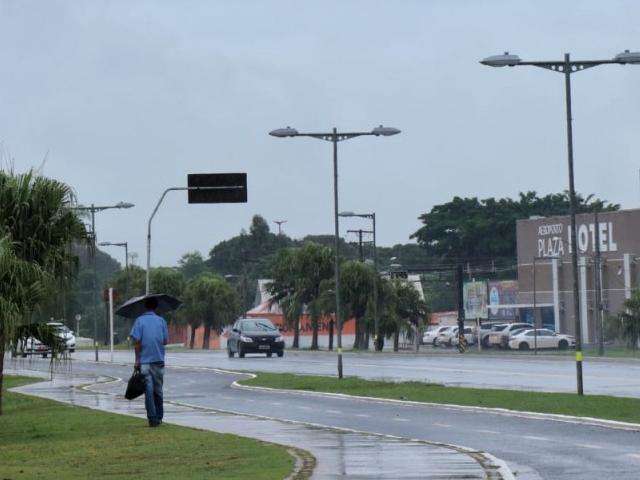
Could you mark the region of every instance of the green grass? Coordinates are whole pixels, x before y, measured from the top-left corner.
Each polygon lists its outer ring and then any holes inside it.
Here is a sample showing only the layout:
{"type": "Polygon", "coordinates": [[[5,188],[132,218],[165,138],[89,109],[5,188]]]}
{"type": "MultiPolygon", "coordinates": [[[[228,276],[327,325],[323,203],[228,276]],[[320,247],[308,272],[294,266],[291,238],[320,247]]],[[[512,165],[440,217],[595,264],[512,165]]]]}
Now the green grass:
{"type": "Polygon", "coordinates": [[[340,380],[334,377],[268,373],[256,373],[257,377],[253,379],[242,380],[241,384],[276,388],[335,393],[391,399],[397,399],[421,402],[502,408],[520,411],[561,414],[640,423],[640,399],[594,395],[581,397],[567,393],[553,393],[492,389],[483,389],[454,387],[418,382],[392,382],[365,380],[353,377],[347,377],[340,380]]]}
{"type": "MultiPolygon", "coordinates": [[[[293,470],[294,461],[284,447],[227,434],[221,434],[165,424],[152,430],[143,419],[101,412],[10,392],[6,392],[4,398],[4,413],[0,418],[0,479],[76,479],[80,478],[143,479],[282,479],[293,470]]],[[[5,387],[10,388],[35,380],[9,376],[4,379],[5,387]]]]}

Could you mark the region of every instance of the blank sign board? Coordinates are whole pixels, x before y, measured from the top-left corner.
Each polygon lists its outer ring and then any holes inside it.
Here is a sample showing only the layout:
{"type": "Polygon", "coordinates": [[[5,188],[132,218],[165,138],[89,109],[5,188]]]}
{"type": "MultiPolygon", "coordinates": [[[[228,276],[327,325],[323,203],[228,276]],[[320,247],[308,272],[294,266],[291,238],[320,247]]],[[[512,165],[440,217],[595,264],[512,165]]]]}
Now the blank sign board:
{"type": "Polygon", "coordinates": [[[247,203],[247,173],[216,173],[214,174],[188,174],[188,203],[247,203]],[[194,187],[201,187],[201,189],[194,189],[194,187]]]}

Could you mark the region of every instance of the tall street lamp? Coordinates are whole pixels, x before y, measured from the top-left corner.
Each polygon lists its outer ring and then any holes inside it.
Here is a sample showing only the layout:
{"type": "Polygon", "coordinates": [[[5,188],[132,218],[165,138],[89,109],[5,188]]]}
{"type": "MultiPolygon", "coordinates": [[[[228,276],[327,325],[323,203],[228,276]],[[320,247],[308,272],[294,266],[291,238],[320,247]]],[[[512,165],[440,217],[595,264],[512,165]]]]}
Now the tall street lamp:
{"type": "Polygon", "coordinates": [[[128,296],[129,286],[129,272],[128,261],[129,257],[128,250],[128,242],[101,242],[97,245],[102,246],[114,246],[123,247],[125,251],[125,284],[124,299],[126,300],[130,297],[128,296]]]}
{"type": "Polygon", "coordinates": [[[323,133],[300,133],[296,129],[289,127],[274,130],[268,133],[272,136],[281,138],[292,137],[310,137],[331,142],[333,145],[333,166],[334,188],[334,211],[335,245],[335,287],[337,328],[338,372],[338,378],[343,378],[342,351],[342,321],[340,309],[339,261],[339,226],[338,203],[338,170],[337,147],[338,142],[351,139],[356,137],[368,135],[379,136],[391,136],[400,133],[399,129],[380,126],[368,132],[339,132],[334,127],[331,132],[323,133]]]}
{"type": "Polygon", "coordinates": [[[370,219],[372,223],[374,259],[373,257],[374,264],[374,268],[376,275],[374,287],[374,350],[379,350],[378,346],[379,344],[379,328],[378,305],[378,259],[377,254],[376,231],[376,212],[366,213],[355,213],[351,211],[344,211],[339,214],[340,217],[344,217],[346,218],[353,217],[370,219]]]}
{"type": "Polygon", "coordinates": [[[576,237],[576,216],[577,204],[574,183],[573,148],[571,101],[571,74],[593,67],[606,64],[618,64],[623,65],[640,63],[640,52],[632,52],[626,50],[612,59],[594,60],[570,60],[570,53],[565,53],[563,60],[555,61],[522,61],[519,56],[506,52],[502,55],[490,56],[481,61],[481,64],[493,67],[533,66],[546,69],[563,74],[565,78],[568,166],[570,199],[571,237],[571,243],[573,286],[574,320],[575,324],[576,354],[577,394],[583,396],[582,353],[582,343],[579,304],[578,277],[578,259],[576,237]]]}
{"type": "Polygon", "coordinates": [[[110,209],[128,209],[134,207],[134,204],[125,202],[120,202],[116,204],[108,206],[96,206],[94,203],[89,206],[84,206],[80,205],[72,208],[73,210],[90,212],[91,216],[91,232],[92,254],[93,278],[92,283],[93,294],[94,340],[95,361],[98,361],[97,328],[97,318],[98,314],[97,307],[97,278],[96,255],[96,244],[95,213],[110,209]]]}

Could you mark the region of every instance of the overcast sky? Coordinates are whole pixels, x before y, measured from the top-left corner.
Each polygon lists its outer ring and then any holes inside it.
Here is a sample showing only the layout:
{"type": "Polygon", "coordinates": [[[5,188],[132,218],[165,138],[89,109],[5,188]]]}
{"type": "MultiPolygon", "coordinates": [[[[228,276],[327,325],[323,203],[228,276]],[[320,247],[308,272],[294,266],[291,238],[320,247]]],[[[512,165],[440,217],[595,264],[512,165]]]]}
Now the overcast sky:
{"type": "MultiPolygon", "coordinates": [[[[249,203],[228,205],[187,205],[184,192],[170,194],[154,221],[154,264],[175,264],[182,253],[198,249],[206,256],[213,245],[238,233],[257,212],[269,220],[286,219],[285,231],[293,237],[333,232],[331,144],[310,138],[278,139],[266,135],[269,130],[290,125],[302,131],[367,130],[380,124],[400,128],[403,134],[388,138],[364,137],[339,144],[341,210],[376,211],[381,245],[405,242],[420,225],[417,216],[454,196],[515,196],[519,191],[558,192],[567,187],[564,79],[557,73],[529,67],[493,69],[477,63],[481,58],[508,50],[526,59],[560,59],[565,51],[577,58],[609,58],[627,48],[640,50],[640,2],[636,1],[330,1],[47,1],[0,0],[0,139],[4,158],[11,157],[18,172],[40,164],[49,151],[43,173],[72,184],[81,203],[112,204],[122,200],[137,204],[133,210],[103,212],[96,217],[99,241],[128,241],[143,265],[146,221],[164,188],[185,185],[187,172],[248,172],[249,203]]],[[[640,200],[638,169],[640,165],[640,66],[609,65],[573,75],[576,188],[634,209],[640,200]]],[[[342,231],[367,224],[349,221],[342,223],[342,231]]]]}

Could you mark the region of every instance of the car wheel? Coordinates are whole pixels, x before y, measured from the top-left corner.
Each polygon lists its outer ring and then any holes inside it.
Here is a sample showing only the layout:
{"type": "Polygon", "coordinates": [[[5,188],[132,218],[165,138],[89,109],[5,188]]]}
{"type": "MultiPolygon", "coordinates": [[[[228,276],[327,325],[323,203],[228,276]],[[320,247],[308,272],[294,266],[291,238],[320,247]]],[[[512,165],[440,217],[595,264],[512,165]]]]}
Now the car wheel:
{"type": "Polygon", "coordinates": [[[12,349],[11,352],[11,358],[16,358],[17,354],[17,352],[16,351],[12,349]]]}
{"type": "Polygon", "coordinates": [[[75,352],[75,348],[73,348],[69,350],[69,353],[74,353],[75,352]]]}
{"type": "Polygon", "coordinates": [[[528,351],[530,349],[529,344],[525,342],[521,342],[519,345],[519,350],[524,351],[528,351]]]}
{"type": "Polygon", "coordinates": [[[27,353],[23,351],[21,354],[22,359],[23,358],[26,358],[27,357],[27,353]]]}
{"type": "Polygon", "coordinates": [[[48,354],[47,353],[43,353],[42,356],[42,358],[47,358],[48,354]]]}
{"type": "Polygon", "coordinates": [[[238,357],[240,358],[244,358],[245,356],[245,354],[242,348],[242,346],[238,346],[238,357]]]}
{"type": "Polygon", "coordinates": [[[482,346],[485,348],[490,348],[489,340],[488,337],[485,337],[482,341],[482,346]]]}
{"type": "Polygon", "coordinates": [[[285,351],[279,351],[278,353],[277,351],[277,356],[281,358],[282,356],[283,358],[284,352],[285,351]]]}
{"type": "Polygon", "coordinates": [[[558,345],[558,348],[561,350],[566,350],[568,347],[569,346],[567,341],[563,339],[562,341],[561,339],[558,345]]]}
{"type": "Polygon", "coordinates": [[[435,347],[437,346],[436,338],[434,338],[432,342],[432,346],[435,347]]]}
{"type": "Polygon", "coordinates": [[[234,353],[229,346],[227,349],[228,356],[229,358],[233,358],[234,357],[234,353]]]}
{"type": "Polygon", "coordinates": [[[271,358],[272,357],[272,353],[270,352],[266,354],[267,358],[271,358]]]}

